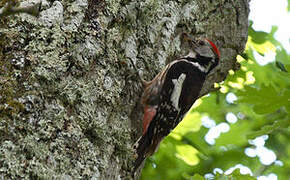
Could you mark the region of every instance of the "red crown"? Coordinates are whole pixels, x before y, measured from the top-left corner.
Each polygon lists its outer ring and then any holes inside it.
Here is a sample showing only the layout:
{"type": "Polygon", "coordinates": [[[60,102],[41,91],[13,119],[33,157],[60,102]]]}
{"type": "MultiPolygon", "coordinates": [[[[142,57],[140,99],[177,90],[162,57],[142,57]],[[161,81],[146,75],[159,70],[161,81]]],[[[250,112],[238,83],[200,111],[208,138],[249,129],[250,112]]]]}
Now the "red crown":
{"type": "Polygon", "coordinates": [[[220,53],[217,47],[213,42],[208,39],[206,39],[210,44],[212,47],[214,51],[218,56],[219,59],[220,57],[220,53]]]}

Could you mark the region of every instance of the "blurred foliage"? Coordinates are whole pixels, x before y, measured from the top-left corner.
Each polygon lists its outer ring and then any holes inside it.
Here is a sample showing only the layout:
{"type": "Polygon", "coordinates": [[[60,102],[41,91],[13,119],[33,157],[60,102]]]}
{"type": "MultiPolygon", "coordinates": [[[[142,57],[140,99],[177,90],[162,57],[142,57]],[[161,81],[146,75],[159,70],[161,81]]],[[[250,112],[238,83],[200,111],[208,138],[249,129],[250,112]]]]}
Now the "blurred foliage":
{"type": "Polygon", "coordinates": [[[231,70],[225,82],[218,84],[220,90],[202,98],[196,102],[191,110],[180,124],[161,144],[158,152],[147,160],[142,175],[141,179],[146,180],[172,179],[177,180],[193,179],[202,180],[211,177],[210,179],[255,179],[259,176],[266,176],[271,173],[275,173],[279,179],[288,179],[290,175],[290,118],[289,114],[290,110],[290,77],[288,72],[290,71],[290,56],[283,47],[274,37],[277,27],[273,27],[270,33],[255,31],[252,27],[252,22],[250,22],[249,33],[249,37],[244,54],[238,56],[237,60],[241,65],[240,70],[235,72],[231,70]],[[269,135],[264,146],[275,153],[278,161],[273,162],[269,165],[262,164],[258,156],[250,157],[245,154],[245,148],[256,148],[253,144],[249,142],[257,137],[264,135],[269,135]],[[224,128],[218,137],[215,138],[211,146],[205,139],[205,138],[210,129],[202,125],[202,117],[208,117],[216,122],[211,126],[223,125],[224,128]],[[268,53],[275,53],[275,60],[263,66],[259,64],[255,59],[259,56],[263,58],[268,53]],[[247,167],[251,170],[252,174],[240,174],[239,168],[226,175],[223,173],[238,165],[242,165],[247,167]],[[226,118],[227,113],[233,113],[238,121],[229,123],[226,118]],[[227,95],[234,93],[237,99],[233,102],[227,101],[227,95]],[[221,174],[215,170],[217,168],[221,170],[221,174]]]}

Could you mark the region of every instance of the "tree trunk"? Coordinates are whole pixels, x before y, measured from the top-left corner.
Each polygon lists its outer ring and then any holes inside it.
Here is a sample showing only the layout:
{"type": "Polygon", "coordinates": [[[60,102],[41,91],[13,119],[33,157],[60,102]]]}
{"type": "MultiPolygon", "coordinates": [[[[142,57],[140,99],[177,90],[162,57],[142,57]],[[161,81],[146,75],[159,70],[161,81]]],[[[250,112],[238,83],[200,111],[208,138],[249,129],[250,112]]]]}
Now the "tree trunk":
{"type": "MultiPolygon", "coordinates": [[[[128,0],[86,0],[54,1],[43,0],[39,18],[24,14],[9,16],[1,19],[0,44],[0,179],[10,178],[15,179],[25,178],[30,179],[125,179],[130,173],[134,159],[133,145],[141,133],[141,123],[142,111],[139,102],[142,91],[141,84],[129,60],[132,60],[148,80],[155,76],[168,62],[181,55],[183,51],[179,36],[183,32],[199,37],[206,37],[216,43],[221,52],[221,63],[209,77],[204,87],[201,96],[212,90],[213,83],[224,80],[229,70],[237,68],[236,61],[236,56],[243,51],[247,38],[248,17],[249,9],[247,0],[234,1],[226,0],[177,0],[173,1],[157,0],[136,1],[128,0]]],[[[38,2],[37,0],[28,0],[19,5],[26,6],[38,2]]]]}

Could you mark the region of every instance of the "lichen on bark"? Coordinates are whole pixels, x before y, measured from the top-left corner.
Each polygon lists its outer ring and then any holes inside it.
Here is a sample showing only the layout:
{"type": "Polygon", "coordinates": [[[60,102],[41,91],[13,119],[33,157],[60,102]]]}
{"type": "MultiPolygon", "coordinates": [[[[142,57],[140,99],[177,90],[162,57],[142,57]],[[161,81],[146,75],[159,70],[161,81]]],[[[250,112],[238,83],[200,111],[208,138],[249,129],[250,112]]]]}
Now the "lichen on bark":
{"type": "MultiPolygon", "coordinates": [[[[209,77],[203,89],[202,95],[212,90],[213,83],[223,81],[229,69],[235,69],[236,55],[242,52],[247,39],[247,32],[248,2],[244,0],[236,2],[225,0],[211,1],[195,0],[157,1],[153,0],[139,1],[82,0],[58,1],[42,0],[41,11],[39,17],[22,14],[2,18],[0,22],[0,86],[0,178],[22,178],[65,179],[86,178],[99,179],[120,179],[128,176],[133,160],[133,151],[132,146],[141,132],[141,112],[139,101],[142,90],[129,59],[133,61],[143,74],[146,79],[150,79],[158,73],[168,62],[181,55],[183,51],[179,36],[181,32],[185,32],[193,36],[206,37],[215,42],[221,51],[222,58],[221,63],[214,73],[209,77]]],[[[39,2],[38,0],[21,1],[21,7],[39,2]]]]}

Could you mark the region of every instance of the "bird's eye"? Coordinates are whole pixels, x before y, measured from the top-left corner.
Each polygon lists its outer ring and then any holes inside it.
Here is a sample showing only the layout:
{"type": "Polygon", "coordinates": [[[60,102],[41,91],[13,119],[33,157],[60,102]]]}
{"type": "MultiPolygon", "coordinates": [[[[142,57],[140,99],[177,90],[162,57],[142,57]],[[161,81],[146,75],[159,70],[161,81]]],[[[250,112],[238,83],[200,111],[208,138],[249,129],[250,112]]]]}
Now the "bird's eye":
{"type": "Polygon", "coordinates": [[[201,40],[200,41],[199,39],[198,44],[201,46],[205,45],[205,42],[201,40]]]}

